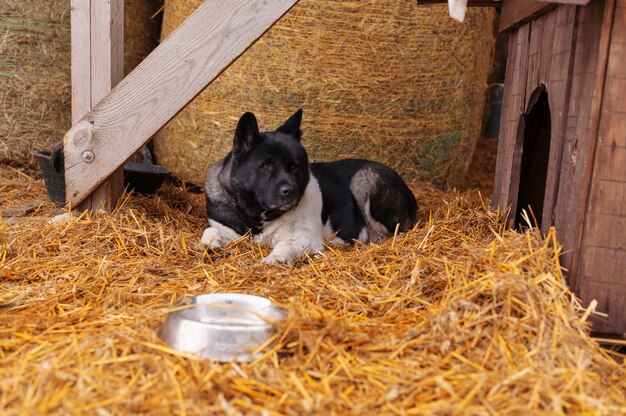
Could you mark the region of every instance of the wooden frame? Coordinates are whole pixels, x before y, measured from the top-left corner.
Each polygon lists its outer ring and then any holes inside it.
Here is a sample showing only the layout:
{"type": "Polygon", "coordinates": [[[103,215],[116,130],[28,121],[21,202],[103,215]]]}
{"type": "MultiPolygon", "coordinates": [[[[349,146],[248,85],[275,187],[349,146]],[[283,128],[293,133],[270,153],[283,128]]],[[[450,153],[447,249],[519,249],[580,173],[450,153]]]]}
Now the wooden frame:
{"type": "MultiPolygon", "coordinates": [[[[112,87],[117,80],[118,62],[110,52],[114,51],[117,58],[122,43],[115,12],[121,10],[122,0],[100,1],[73,0],[72,5],[78,7],[73,13],[73,56],[73,65],[76,76],[73,89],[75,113],[74,125],[65,135],[64,142],[66,198],[74,207],[91,197],[87,207],[99,208],[103,201],[94,190],[107,181],[116,170],[155,133],[172,118],[295,4],[298,0],[207,0],[139,65],[107,94],[102,97],[108,79],[112,87]],[[90,58],[88,64],[84,43],[87,18],[91,34],[110,30],[108,48],[90,50],[90,56],[105,54],[103,66],[90,58]],[[90,85],[90,110],[76,121],[86,107],[87,98],[86,85],[90,85]],[[99,16],[86,12],[86,3],[98,8],[99,16]],[[98,74],[96,66],[105,68],[111,68],[98,74]],[[92,78],[87,82],[87,64],[92,78]],[[109,5],[109,10],[100,9],[109,5]]],[[[106,202],[103,206],[110,209],[115,203],[114,195],[122,189],[115,176],[102,190],[106,202]]]]}

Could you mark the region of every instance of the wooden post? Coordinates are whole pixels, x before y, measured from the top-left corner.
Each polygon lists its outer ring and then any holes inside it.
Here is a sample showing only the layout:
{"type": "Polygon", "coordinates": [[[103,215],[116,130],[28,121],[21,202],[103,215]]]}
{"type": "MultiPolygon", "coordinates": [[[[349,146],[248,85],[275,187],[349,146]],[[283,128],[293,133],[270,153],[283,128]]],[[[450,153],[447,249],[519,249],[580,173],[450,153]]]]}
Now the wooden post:
{"type": "MultiPolygon", "coordinates": [[[[75,205],[83,201],[155,133],[172,118],[295,4],[297,0],[207,0],[191,15],[140,64],[66,133],[64,141],[66,188],[66,200],[75,205]],[[84,157],[87,150],[93,153],[93,159],[88,163],[84,157]]],[[[74,0],[72,4],[82,2],[88,0],[74,0]]],[[[105,2],[92,0],[92,4],[105,2]]]]}
{"type": "MultiPolygon", "coordinates": [[[[71,38],[72,110],[72,123],[76,124],[99,103],[123,77],[123,45],[124,41],[123,28],[124,0],[71,0],[71,38]]],[[[123,190],[123,169],[119,168],[88,197],[83,200],[81,204],[75,207],[80,210],[99,209],[112,210],[123,190]]],[[[83,163],[92,163],[98,156],[86,142],[80,156],[83,163]]],[[[65,169],[67,181],[73,163],[65,144],[65,169]]],[[[67,195],[67,201],[73,200],[67,195]]]]}

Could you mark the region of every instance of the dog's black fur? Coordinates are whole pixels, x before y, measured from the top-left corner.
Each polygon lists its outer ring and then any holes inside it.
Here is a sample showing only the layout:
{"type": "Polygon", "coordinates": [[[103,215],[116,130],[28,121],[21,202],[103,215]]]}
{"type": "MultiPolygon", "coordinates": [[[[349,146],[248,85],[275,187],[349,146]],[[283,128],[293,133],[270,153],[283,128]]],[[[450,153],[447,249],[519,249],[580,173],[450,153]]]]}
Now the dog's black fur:
{"type": "Polygon", "coordinates": [[[262,222],[274,220],[296,205],[302,197],[310,176],[307,153],[300,144],[299,126],[294,126],[292,118],[275,132],[260,133],[255,116],[251,113],[245,113],[240,119],[236,131],[232,150],[223,161],[211,168],[208,173],[219,167],[217,188],[213,180],[215,176],[207,175],[205,186],[208,217],[232,228],[239,234],[243,234],[250,229],[254,235],[262,232],[262,222]]]}
{"type": "Polygon", "coordinates": [[[351,243],[355,240],[366,241],[412,228],[417,220],[417,204],[413,195],[400,176],[387,166],[369,160],[347,159],[333,162],[309,164],[307,154],[301,143],[301,128],[302,110],[299,110],[274,132],[260,132],[255,116],[251,113],[245,113],[238,122],[231,152],[221,161],[209,168],[205,185],[207,208],[210,226],[202,237],[203,244],[216,248],[250,230],[259,241],[271,243],[275,250],[263,261],[268,263],[291,262],[304,251],[322,251],[324,239],[351,243]]]}
{"type": "Polygon", "coordinates": [[[417,204],[413,195],[400,176],[390,168],[377,162],[359,159],[345,159],[339,161],[311,164],[311,171],[319,182],[323,197],[322,222],[326,225],[330,220],[330,226],[339,238],[347,242],[358,239],[360,233],[368,224],[363,214],[367,200],[376,201],[369,204],[369,211],[371,218],[385,227],[389,233],[394,233],[397,224],[401,233],[413,227],[417,219],[417,204]],[[359,184],[351,184],[362,172],[368,172],[361,180],[359,184]],[[364,187],[360,189],[353,189],[360,185],[364,187]],[[369,184],[362,183],[369,180],[369,184]]]}

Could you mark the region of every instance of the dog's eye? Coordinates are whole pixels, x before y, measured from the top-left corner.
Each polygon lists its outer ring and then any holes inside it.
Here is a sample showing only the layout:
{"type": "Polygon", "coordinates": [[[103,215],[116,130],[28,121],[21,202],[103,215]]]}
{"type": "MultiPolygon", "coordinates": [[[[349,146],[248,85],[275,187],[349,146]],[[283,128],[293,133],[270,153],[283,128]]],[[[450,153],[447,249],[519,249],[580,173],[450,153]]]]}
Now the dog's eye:
{"type": "Polygon", "coordinates": [[[273,167],[272,163],[268,161],[268,162],[263,163],[263,165],[261,167],[262,169],[267,171],[271,171],[273,167]]]}
{"type": "Polygon", "coordinates": [[[290,172],[291,170],[292,172],[297,170],[298,166],[296,163],[293,163],[289,165],[290,172]]]}

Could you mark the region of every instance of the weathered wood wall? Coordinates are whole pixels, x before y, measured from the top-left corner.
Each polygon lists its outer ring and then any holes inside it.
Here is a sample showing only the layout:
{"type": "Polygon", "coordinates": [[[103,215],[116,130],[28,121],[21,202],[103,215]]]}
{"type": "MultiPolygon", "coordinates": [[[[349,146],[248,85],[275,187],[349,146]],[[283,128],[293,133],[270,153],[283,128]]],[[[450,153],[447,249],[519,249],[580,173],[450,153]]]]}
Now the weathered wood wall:
{"type": "Polygon", "coordinates": [[[578,9],[578,23],[576,31],[577,43],[571,71],[572,75],[570,98],[568,109],[564,153],[561,166],[561,177],[553,223],[557,229],[561,240],[567,246],[562,258],[565,266],[571,271],[569,277],[571,287],[577,289],[579,243],[582,233],[582,225],[587,204],[587,195],[590,184],[593,155],[595,151],[600,106],[604,85],[603,81],[605,72],[609,38],[608,31],[601,29],[606,14],[612,12],[611,0],[606,4],[602,1],[597,1],[584,8],[578,9]]]}
{"type": "Polygon", "coordinates": [[[594,299],[599,301],[598,309],[609,314],[608,321],[594,321],[594,329],[601,332],[622,333],[626,330],[626,206],[626,30],[626,0],[597,0],[584,7],[559,6],[512,31],[509,36],[509,52],[493,203],[501,208],[516,207],[523,136],[520,120],[530,110],[529,101],[534,90],[541,85],[545,85],[550,105],[552,125],[550,155],[542,221],[543,232],[553,224],[564,247],[562,263],[569,271],[569,284],[587,303],[594,299]]]}
{"type": "Polygon", "coordinates": [[[520,126],[520,117],[531,109],[529,103],[534,91],[541,85],[546,87],[552,117],[551,122],[552,127],[550,157],[543,214],[535,213],[543,216],[544,232],[553,223],[552,210],[555,205],[560,175],[559,165],[562,157],[566,128],[567,105],[569,97],[571,74],[568,69],[571,65],[573,54],[573,34],[575,26],[576,6],[562,6],[522,26],[510,35],[508,48],[509,53],[505,83],[505,96],[503,101],[502,118],[497,160],[494,197],[494,203],[500,207],[517,206],[517,194],[519,187],[519,177],[523,139],[523,130],[520,126]]]}
{"type": "Polygon", "coordinates": [[[616,0],[612,24],[609,20],[602,26],[602,30],[610,31],[610,39],[603,94],[599,114],[599,121],[591,184],[587,197],[587,206],[582,235],[576,287],[585,303],[593,299],[599,300],[599,309],[609,314],[608,320],[595,320],[593,329],[602,332],[626,333],[626,0],[616,0]]]}

